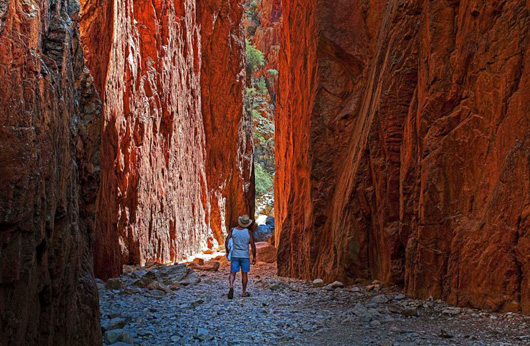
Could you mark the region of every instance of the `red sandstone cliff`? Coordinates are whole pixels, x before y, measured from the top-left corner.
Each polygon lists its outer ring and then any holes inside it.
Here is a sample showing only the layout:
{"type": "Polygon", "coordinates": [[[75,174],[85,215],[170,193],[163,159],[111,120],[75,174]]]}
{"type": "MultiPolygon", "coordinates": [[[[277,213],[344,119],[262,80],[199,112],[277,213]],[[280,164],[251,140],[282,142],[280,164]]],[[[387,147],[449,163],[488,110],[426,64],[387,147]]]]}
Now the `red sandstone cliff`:
{"type": "Polygon", "coordinates": [[[207,237],[213,235],[222,242],[224,228],[235,221],[239,213],[253,213],[253,187],[251,183],[252,151],[249,122],[243,115],[242,96],[244,77],[241,52],[242,40],[239,28],[241,10],[236,1],[134,1],[126,0],[103,4],[96,0],[82,1],[82,36],[88,62],[104,98],[104,116],[102,146],[102,182],[99,198],[95,261],[96,275],[104,278],[120,274],[122,263],[144,263],[149,260],[161,262],[174,262],[205,247],[207,237]]]}
{"type": "Polygon", "coordinates": [[[38,2],[11,0],[0,5],[0,126],[0,345],[97,345],[101,343],[101,330],[99,325],[98,294],[92,271],[92,250],[96,194],[99,180],[99,149],[101,104],[83,59],[82,50],[78,41],[76,3],[68,1],[44,1],[38,2]]]}
{"type": "Polygon", "coordinates": [[[263,52],[266,60],[265,66],[259,69],[256,74],[257,77],[264,76],[267,81],[267,86],[270,95],[275,102],[277,92],[278,80],[278,75],[268,71],[273,70],[278,71],[278,58],[280,50],[280,45],[282,22],[281,0],[262,0],[259,4],[257,10],[259,23],[253,36],[252,41],[256,48],[263,52]]]}
{"type": "Polygon", "coordinates": [[[438,296],[454,304],[492,309],[530,312],[530,103],[529,41],[530,7],[528,1],[505,1],[481,2],[472,0],[450,1],[333,1],[313,3],[283,0],[284,23],[280,61],[279,109],[276,122],[277,152],[276,210],[279,274],[313,278],[319,276],[329,279],[376,278],[388,283],[403,283],[408,293],[418,297],[438,296]]]}

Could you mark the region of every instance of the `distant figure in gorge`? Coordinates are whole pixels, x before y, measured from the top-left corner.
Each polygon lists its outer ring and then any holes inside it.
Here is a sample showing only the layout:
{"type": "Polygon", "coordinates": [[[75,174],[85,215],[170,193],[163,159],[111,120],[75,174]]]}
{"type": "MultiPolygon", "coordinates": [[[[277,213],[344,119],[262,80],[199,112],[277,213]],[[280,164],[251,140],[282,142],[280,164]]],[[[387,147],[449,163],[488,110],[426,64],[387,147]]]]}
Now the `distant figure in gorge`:
{"type": "Polygon", "coordinates": [[[243,215],[238,218],[238,226],[229,230],[225,243],[226,251],[228,259],[231,263],[229,279],[230,288],[228,294],[228,299],[233,299],[234,291],[234,282],[237,274],[241,269],[242,275],[242,297],[247,297],[251,295],[246,291],[248,280],[248,274],[250,270],[250,261],[249,244],[252,250],[252,265],[256,265],[256,248],[254,240],[253,233],[254,232],[249,229],[253,222],[248,215],[243,215]]]}

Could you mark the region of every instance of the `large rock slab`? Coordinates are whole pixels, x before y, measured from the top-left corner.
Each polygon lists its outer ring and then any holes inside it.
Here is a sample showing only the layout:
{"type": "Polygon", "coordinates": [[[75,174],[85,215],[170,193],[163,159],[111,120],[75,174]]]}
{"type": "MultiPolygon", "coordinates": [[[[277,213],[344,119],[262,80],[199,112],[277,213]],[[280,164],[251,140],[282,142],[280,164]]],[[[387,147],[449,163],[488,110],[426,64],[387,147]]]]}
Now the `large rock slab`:
{"type": "Polygon", "coordinates": [[[100,103],[93,81],[83,61],[83,51],[78,41],[76,1],[25,1],[13,0],[0,2],[0,309],[0,345],[98,345],[102,342],[99,322],[97,286],[92,273],[92,249],[96,195],[99,183],[100,103]]]}
{"type": "Polygon", "coordinates": [[[307,2],[283,1],[283,27],[280,60],[279,104],[276,125],[276,243],[279,247],[278,262],[279,274],[307,278],[340,279],[346,282],[355,278],[376,278],[385,283],[403,283],[411,296],[443,298],[454,304],[507,311],[530,311],[530,231],[530,116],[530,83],[528,41],[530,15],[527,1],[499,1],[486,3],[473,0],[459,1],[355,1],[307,2]]]}
{"type": "Polygon", "coordinates": [[[277,258],[277,252],[276,248],[269,243],[267,242],[257,242],[256,244],[257,256],[257,261],[268,263],[272,263],[276,262],[277,258]]]}

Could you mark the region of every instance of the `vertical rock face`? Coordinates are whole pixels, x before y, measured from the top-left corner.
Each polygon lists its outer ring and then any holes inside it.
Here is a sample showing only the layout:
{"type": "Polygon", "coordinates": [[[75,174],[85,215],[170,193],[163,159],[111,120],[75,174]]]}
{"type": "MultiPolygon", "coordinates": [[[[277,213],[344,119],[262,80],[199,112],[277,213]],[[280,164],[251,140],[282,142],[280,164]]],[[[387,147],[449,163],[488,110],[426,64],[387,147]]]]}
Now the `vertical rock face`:
{"type": "Polygon", "coordinates": [[[77,3],[73,1],[45,1],[39,2],[11,0],[0,3],[0,141],[0,337],[2,345],[96,345],[101,342],[98,307],[98,295],[92,271],[92,249],[94,225],[95,200],[99,182],[100,103],[91,78],[85,66],[77,32],[77,3]]]}
{"type": "Polygon", "coordinates": [[[99,197],[95,263],[96,275],[103,278],[118,275],[123,263],[144,263],[149,260],[161,262],[174,262],[199,250],[206,245],[206,238],[212,234],[220,241],[226,225],[235,220],[236,214],[252,212],[253,192],[251,184],[252,151],[247,120],[242,113],[242,87],[244,80],[244,70],[241,65],[241,41],[239,27],[241,12],[236,1],[143,1],[121,0],[100,5],[99,1],[85,0],[82,5],[81,31],[89,65],[92,69],[100,91],[104,98],[104,115],[102,149],[102,182],[99,197]]]}
{"type": "Polygon", "coordinates": [[[280,50],[280,45],[282,22],[281,0],[262,0],[259,4],[257,10],[259,23],[253,36],[252,41],[258,50],[263,52],[267,63],[258,71],[257,76],[264,76],[267,80],[267,87],[272,98],[275,102],[277,92],[278,78],[278,74],[268,71],[273,70],[278,71],[278,58],[280,50]]]}
{"type": "Polygon", "coordinates": [[[530,104],[529,42],[530,10],[527,1],[498,1],[485,3],[472,0],[450,1],[337,1],[308,5],[301,1],[285,1],[280,61],[279,110],[276,123],[277,151],[276,209],[279,274],[313,278],[377,278],[385,282],[403,284],[410,294],[419,297],[436,296],[454,304],[500,310],[530,310],[530,104]]]}
{"type": "Polygon", "coordinates": [[[214,0],[204,1],[197,1],[201,27],[201,49],[202,53],[201,80],[202,113],[204,124],[206,143],[206,170],[210,203],[210,213],[209,224],[216,238],[223,243],[227,228],[236,226],[238,216],[243,214],[254,215],[254,188],[252,176],[253,158],[252,133],[252,119],[243,113],[243,96],[245,79],[243,57],[244,38],[240,27],[242,12],[242,7],[239,0],[214,0]]]}

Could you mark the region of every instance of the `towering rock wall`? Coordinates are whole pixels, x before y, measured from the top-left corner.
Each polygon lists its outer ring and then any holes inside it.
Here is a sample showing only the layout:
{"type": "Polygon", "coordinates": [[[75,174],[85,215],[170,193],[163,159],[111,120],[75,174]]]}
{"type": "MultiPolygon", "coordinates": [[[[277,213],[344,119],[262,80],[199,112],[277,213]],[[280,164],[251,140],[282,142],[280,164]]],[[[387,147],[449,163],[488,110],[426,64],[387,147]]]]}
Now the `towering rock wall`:
{"type": "Polygon", "coordinates": [[[102,182],[99,197],[95,261],[96,275],[103,278],[119,275],[122,263],[174,262],[205,247],[207,237],[212,235],[222,242],[224,228],[236,219],[238,213],[252,213],[253,193],[251,182],[252,148],[248,123],[242,112],[242,88],[244,81],[241,52],[242,42],[239,27],[241,12],[237,1],[140,1],[124,0],[102,3],[96,0],[85,0],[82,5],[82,41],[86,48],[88,64],[92,69],[100,91],[104,98],[104,114],[102,152],[102,182]]]}
{"type": "Polygon", "coordinates": [[[404,284],[408,294],[419,297],[437,296],[454,304],[492,309],[530,312],[530,106],[529,38],[530,6],[527,1],[377,1],[338,1],[309,3],[302,1],[285,1],[280,61],[279,111],[276,119],[277,153],[276,209],[279,274],[311,278],[321,276],[328,279],[376,278],[388,283],[404,284]]]}
{"type": "Polygon", "coordinates": [[[227,229],[236,225],[238,216],[242,214],[254,215],[254,185],[252,175],[253,164],[252,121],[250,115],[243,112],[243,97],[245,81],[245,70],[243,58],[244,40],[240,26],[243,11],[240,0],[214,0],[204,1],[197,1],[200,23],[202,60],[201,67],[201,88],[202,110],[206,142],[206,170],[211,208],[209,223],[217,239],[223,243],[227,229]]]}
{"type": "Polygon", "coordinates": [[[92,252],[96,195],[99,182],[99,149],[101,104],[91,78],[85,66],[77,32],[77,2],[67,0],[38,2],[11,0],[0,4],[0,118],[0,345],[98,345],[101,341],[98,307],[98,294],[92,271],[92,252]]]}
{"type": "Polygon", "coordinates": [[[278,58],[280,50],[280,45],[282,22],[281,0],[261,0],[257,8],[259,24],[256,28],[255,32],[252,37],[252,41],[258,50],[263,52],[267,63],[257,71],[257,76],[264,76],[267,81],[267,87],[273,102],[275,103],[278,83],[278,74],[269,71],[274,70],[278,71],[278,58]]]}

